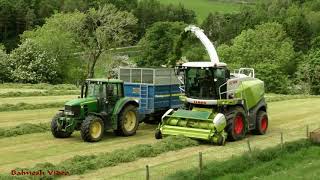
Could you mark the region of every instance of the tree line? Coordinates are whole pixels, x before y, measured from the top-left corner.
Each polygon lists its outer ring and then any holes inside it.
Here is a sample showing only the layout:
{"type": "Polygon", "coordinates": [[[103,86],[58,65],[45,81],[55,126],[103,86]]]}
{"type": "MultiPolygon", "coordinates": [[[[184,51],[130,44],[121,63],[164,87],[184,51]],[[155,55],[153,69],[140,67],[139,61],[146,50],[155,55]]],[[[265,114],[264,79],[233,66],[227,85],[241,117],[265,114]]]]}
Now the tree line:
{"type": "Polygon", "coordinates": [[[255,68],[259,78],[265,81],[267,91],[278,93],[303,93],[320,94],[320,57],[319,53],[320,45],[320,0],[274,0],[258,2],[253,5],[244,5],[239,12],[231,14],[212,13],[202,22],[198,22],[194,11],[186,9],[182,4],[175,6],[162,4],[157,0],[81,0],[77,1],[69,0],[19,0],[15,2],[7,0],[0,0],[0,26],[1,32],[0,43],[4,44],[0,48],[0,81],[36,83],[41,82],[56,83],[80,81],[87,77],[94,77],[94,68],[98,60],[105,51],[111,48],[133,45],[139,45],[142,49],[140,53],[129,60],[141,67],[149,67],[172,66],[179,62],[208,60],[206,53],[199,41],[194,37],[181,38],[181,33],[188,24],[195,24],[201,27],[218,49],[218,53],[222,61],[226,62],[230,68],[251,67],[255,68]]]}
{"type": "MultiPolygon", "coordinates": [[[[227,63],[230,69],[234,69],[242,67],[254,67],[257,73],[257,77],[265,81],[266,90],[269,92],[281,93],[285,94],[292,93],[303,93],[320,94],[320,61],[319,57],[320,23],[320,0],[271,0],[259,2],[254,5],[244,6],[241,8],[240,12],[232,14],[210,13],[206,19],[200,24],[199,24],[217,48],[220,60],[227,63]]],[[[185,23],[157,22],[147,30],[145,35],[139,43],[145,48],[136,62],[141,66],[158,66],[162,64],[172,64],[172,60],[179,60],[181,55],[189,61],[199,61],[208,58],[204,49],[200,43],[189,37],[180,42],[180,34],[186,25],[185,23]]]]}

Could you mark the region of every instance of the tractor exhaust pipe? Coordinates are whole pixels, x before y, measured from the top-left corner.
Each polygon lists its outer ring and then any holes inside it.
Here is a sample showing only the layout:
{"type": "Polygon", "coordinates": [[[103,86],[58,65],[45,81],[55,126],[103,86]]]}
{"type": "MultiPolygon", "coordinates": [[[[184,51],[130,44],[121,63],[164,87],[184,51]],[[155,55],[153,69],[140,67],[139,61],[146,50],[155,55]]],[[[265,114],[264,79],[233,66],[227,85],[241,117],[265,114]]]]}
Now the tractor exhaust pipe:
{"type": "Polygon", "coordinates": [[[215,48],[211,41],[208,38],[204,33],[202,29],[193,25],[189,25],[189,26],[185,28],[185,32],[189,32],[189,31],[195,34],[198,39],[200,39],[200,40],[205,47],[207,52],[208,52],[210,59],[212,63],[217,64],[220,62],[215,48]]]}

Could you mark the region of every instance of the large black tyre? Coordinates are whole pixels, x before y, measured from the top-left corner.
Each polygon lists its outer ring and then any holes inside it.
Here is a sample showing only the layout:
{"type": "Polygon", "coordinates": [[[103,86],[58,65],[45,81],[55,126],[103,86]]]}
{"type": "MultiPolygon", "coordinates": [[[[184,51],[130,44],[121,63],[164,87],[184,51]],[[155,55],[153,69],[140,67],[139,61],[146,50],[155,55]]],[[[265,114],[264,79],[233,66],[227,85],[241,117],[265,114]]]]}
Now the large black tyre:
{"type": "Polygon", "coordinates": [[[116,135],[126,136],[130,136],[135,135],[138,128],[139,122],[139,121],[137,117],[137,107],[133,105],[126,105],[121,111],[119,115],[118,122],[118,128],[114,131],[116,135]]]}
{"type": "Polygon", "coordinates": [[[257,112],[256,123],[256,127],[254,131],[252,132],[255,134],[260,135],[264,135],[266,133],[268,126],[268,116],[266,112],[261,110],[257,112]]]}
{"type": "Polygon", "coordinates": [[[58,124],[57,122],[58,118],[63,117],[63,112],[58,112],[53,118],[51,122],[51,131],[54,137],[57,138],[67,138],[71,136],[72,132],[67,132],[58,130],[58,124]]]}
{"type": "Polygon", "coordinates": [[[158,129],[156,129],[155,134],[155,138],[158,139],[162,139],[162,134],[160,130],[158,129]]]}
{"type": "Polygon", "coordinates": [[[81,128],[81,136],[84,141],[89,142],[95,142],[99,141],[103,138],[104,132],[104,125],[103,121],[100,117],[91,115],[88,115],[82,123],[81,128]]]}
{"type": "Polygon", "coordinates": [[[243,108],[239,106],[235,106],[237,107],[231,107],[225,115],[227,120],[227,125],[226,130],[228,134],[227,140],[228,139],[230,141],[235,141],[243,139],[245,136],[247,131],[246,124],[246,117],[245,112],[243,108]]]}

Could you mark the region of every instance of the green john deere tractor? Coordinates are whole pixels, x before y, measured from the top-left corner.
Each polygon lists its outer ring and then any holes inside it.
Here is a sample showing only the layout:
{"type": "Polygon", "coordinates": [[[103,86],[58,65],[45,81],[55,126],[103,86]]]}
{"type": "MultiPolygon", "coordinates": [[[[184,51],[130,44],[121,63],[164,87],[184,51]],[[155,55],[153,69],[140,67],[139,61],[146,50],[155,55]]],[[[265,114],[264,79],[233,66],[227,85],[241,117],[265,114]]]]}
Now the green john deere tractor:
{"type": "Polygon", "coordinates": [[[70,137],[75,130],[80,130],[82,139],[88,142],[95,142],[101,140],[106,130],[112,129],[117,135],[130,136],[135,134],[139,123],[137,116],[137,109],[139,105],[137,100],[128,97],[124,97],[123,81],[112,79],[88,79],[82,87],[81,90],[81,97],[68,101],[65,105],[64,110],[62,110],[53,117],[51,124],[51,130],[54,137],[59,138],[65,138],[70,137]]]}
{"type": "Polygon", "coordinates": [[[184,108],[176,110],[170,109],[162,116],[162,120],[157,129],[155,135],[157,139],[170,135],[183,135],[192,138],[209,141],[220,145],[224,144],[226,139],[233,141],[239,140],[244,138],[246,134],[250,131],[257,134],[265,134],[268,127],[267,105],[264,98],[264,82],[254,77],[254,70],[249,68],[242,68],[234,73],[230,73],[225,63],[220,62],[214,47],[210,41],[205,35],[202,30],[194,26],[190,26],[186,28],[186,32],[192,32],[199,38],[204,45],[210,57],[211,62],[188,62],[177,67],[177,74],[182,74],[183,80],[183,88],[185,95],[179,98],[185,103],[184,108]]]}

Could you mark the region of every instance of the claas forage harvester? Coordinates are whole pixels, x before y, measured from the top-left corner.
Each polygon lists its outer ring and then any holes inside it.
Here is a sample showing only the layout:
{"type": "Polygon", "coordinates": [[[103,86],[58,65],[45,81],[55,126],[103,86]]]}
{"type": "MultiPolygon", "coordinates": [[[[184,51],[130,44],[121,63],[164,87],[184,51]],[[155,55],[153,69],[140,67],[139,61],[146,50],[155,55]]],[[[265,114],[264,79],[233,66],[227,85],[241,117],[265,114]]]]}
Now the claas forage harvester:
{"type": "Polygon", "coordinates": [[[248,132],[251,131],[256,134],[265,134],[268,127],[267,105],[264,96],[264,82],[255,77],[254,69],[246,68],[242,68],[231,74],[225,63],[220,62],[216,50],[211,42],[199,27],[190,26],[185,29],[186,34],[191,32],[197,36],[205,47],[212,62],[188,62],[176,67],[177,75],[183,76],[183,90],[185,95],[179,97],[184,103],[184,107],[178,110],[170,109],[163,115],[162,120],[157,129],[155,135],[157,139],[170,135],[183,135],[192,138],[209,141],[220,145],[224,144],[226,139],[233,141],[243,139],[248,132]]]}

